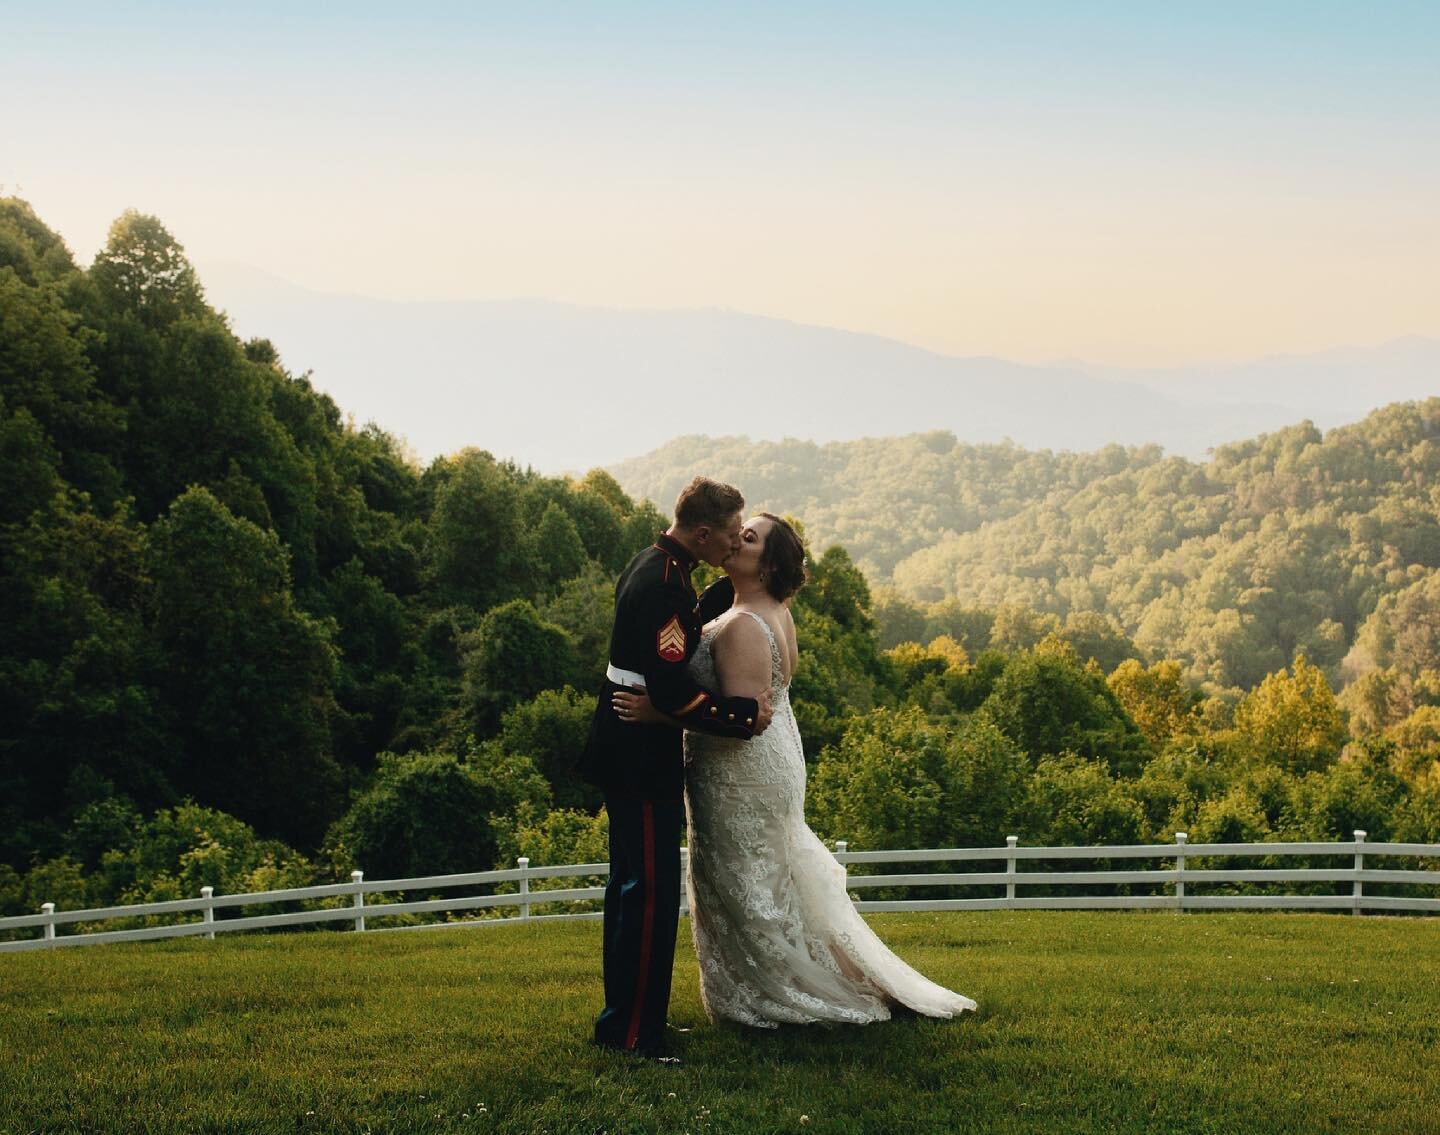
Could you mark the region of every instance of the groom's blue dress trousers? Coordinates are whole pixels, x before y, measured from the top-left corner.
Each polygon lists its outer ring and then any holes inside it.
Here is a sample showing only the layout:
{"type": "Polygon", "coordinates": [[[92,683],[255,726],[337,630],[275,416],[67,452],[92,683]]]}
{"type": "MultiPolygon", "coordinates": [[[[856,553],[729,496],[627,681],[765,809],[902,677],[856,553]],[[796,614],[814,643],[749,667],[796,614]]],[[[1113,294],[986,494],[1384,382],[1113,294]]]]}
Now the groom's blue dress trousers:
{"type": "Polygon", "coordinates": [[[609,671],[601,688],[580,770],[585,779],[604,790],[610,826],[610,873],[604,908],[604,968],[605,1006],[594,1028],[597,1043],[644,1052],[662,1048],[670,989],[681,885],[679,847],[684,821],[683,733],[673,725],[626,724],[615,713],[610,699],[615,690],[643,683],[654,706],[687,728],[747,739],[753,735],[758,706],[753,698],[725,698],[697,684],[687,670],[704,622],[724,611],[734,598],[727,581],[720,581],[698,600],[689,576],[696,560],[681,544],[664,534],[634,557],[617,582],[609,671]]]}

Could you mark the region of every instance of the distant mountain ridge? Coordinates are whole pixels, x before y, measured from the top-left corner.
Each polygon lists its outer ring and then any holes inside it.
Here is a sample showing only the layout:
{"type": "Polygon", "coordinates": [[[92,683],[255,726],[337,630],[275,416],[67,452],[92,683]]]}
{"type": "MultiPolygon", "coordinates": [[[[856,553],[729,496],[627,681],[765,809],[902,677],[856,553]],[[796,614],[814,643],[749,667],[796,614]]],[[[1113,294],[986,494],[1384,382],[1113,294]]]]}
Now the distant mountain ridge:
{"type": "Polygon", "coordinates": [[[201,271],[210,301],[227,312],[238,335],[268,337],[292,371],[312,370],[314,382],[362,420],[374,420],[406,438],[423,459],[473,444],[545,472],[581,471],[652,450],[681,434],[740,434],[763,439],[802,437],[823,442],[947,429],[965,443],[1012,441],[1029,449],[1097,450],[1107,444],[1155,445],[1194,458],[1216,445],[1310,418],[1323,427],[1354,419],[1373,406],[1408,397],[1425,369],[1440,377],[1440,342],[1416,338],[1408,352],[1358,349],[1344,366],[1325,354],[1317,386],[1353,388],[1356,374],[1368,374],[1358,412],[1342,396],[1305,399],[1305,363],[1264,360],[1252,365],[1287,378],[1274,398],[1237,368],[1129,372],[1083,366],[1035,366],[991,358],[952,358],[883,337],[722,310],[617,310],[534,300],[468,301],[393,301],[310,291],[249,268],[212,264],[201,271]]]}
{"type": "Polygon", "coordinates": [[[1323,433],[1309,421],[1221,447],[1203,464],[1162,454],[1158,447],[1109,446],[1090,453],[1031,451],[1012,445],[967,445],[946,431],[826,445],[689,437],[611,469],[627,492],[667,505],[687,478],[702,471],[741,486],[750,512],[766,509],[799,516],[815,554],[835,543],[847,549],[876,585],[888,585],[911,603],[953,602],[964,608],[1027,609],[1059,620],[1093,612],[1108,618],[1146,654],[1183,660],[1190,680],[1212,691],[1248,689],[1302,652],[1341,685],[1386,668],[1382,682],[1412,683],[1440,700],[1440,397],[1396,403],[1323,433]]]}
{"type": "Polygon", "coordinates": [[[1092,377],[1131,381],[1163,394],[1203,389],[1209,403],[1243,405],[1253,402],[1256,391],[1265,391],[1267,400],[1296,410],[1295,420],[1307,418],[1324,428],[1358,419],[1379,406],[1393,402],[1423,399],[1440,393],[1440,342],[1418,335],[1409,335],[1370,347],[1347,347],[1305,354],[1278,354],[1246,362],[1165,368],[1105,368],[1076,363],[1077,368],[1092,377]]]}

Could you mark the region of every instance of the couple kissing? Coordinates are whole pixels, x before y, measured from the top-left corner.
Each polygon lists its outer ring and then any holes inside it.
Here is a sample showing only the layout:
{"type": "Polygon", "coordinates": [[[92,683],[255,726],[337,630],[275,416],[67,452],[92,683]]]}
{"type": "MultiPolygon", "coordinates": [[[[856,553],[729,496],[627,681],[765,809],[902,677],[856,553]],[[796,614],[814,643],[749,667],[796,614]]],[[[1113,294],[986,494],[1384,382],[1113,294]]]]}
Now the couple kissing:
{"type": "Polygon", "coordinates": [[[804,822],[805,760],[788,693],[799,655],[789,601],[808,579],[803,544],[792,525],[768,512],[743,520],[744,498],[735,487],[698,476],[678,494],[672,526],[633,558],[617,581],[609,661],[580,765],[582,776],[603,791],[609,816],[610,873],[604,901],[603,960],[605,1005],[593,1029],[596,1044],[676,1064],[665,1026],[682,884],[687,888],[702,1001],[709,1019],[768,1029],[782,1024],[865,1023],[888,1019],[895,1007],[940,1018],[975,1009],[975,1002],[929,981],[890,951],[854,910],[841,866],[804,822]],[[702,559],[726,575],[697,597],[690,574],[702,559]],[[683,881],[679,849],[683,827],[690,853],[683,881]]]}

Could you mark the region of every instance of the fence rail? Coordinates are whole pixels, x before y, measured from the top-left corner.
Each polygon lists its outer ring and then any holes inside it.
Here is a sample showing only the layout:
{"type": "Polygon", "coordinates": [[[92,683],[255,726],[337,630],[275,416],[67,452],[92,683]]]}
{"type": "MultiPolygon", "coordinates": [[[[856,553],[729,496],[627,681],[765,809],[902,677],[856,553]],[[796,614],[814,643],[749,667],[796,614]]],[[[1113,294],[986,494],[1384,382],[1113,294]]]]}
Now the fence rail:
{"type": "MultiPolygon", "coordinates": [[[[854,899],[860,911],[925,911],[1015,909],[1168,909],[1179,912],[1221,909],[1345,910],[1357,915],[1367,912],[1440,913],[1440,870],[1367,868],[1366,857],[1440,859],[1440,844],[1367,843],[1365,831],[1356,831],[1352,842],[1189,844],[1186,833],[1177,833],[1175,843],[1119,846],[1021,847],[1012,835],[1004,847],[849,851],[846,841],[836,841],[835,859],[847,867],[847,887],[855,893],[877,888],[978,887],[1004,890],[1004,894],[969,898],[854,899]],[[1187,864],[1195,858],[1346,856],[1348,866],[1329,868],[1196,868],[1187,864]],[[1351,884],[1348,894],[1194,894],[1190,885],[1351,884]],[[1136,870],[1021,870],[1020,864],[1044,861],[1142,859],[1174,860],[1174,867],[1136,870]],[[850,875],[849,866],[1003,862],[1004,870],[850,875]],[[1158,893],[1019,895],[1019,888],[1096,886],[1159,887],[1158,893]],[[1433,896],[1365,894],[1366,884],[1436,888],[1433,896]]],[[[597,901],[604,896],[600,885],[532,891],[532,881],[608,875],[607,862],[533,867],[522,857],[513,869],[370,881],[357,869],[348,883],[219,896],[205,886],[199,898],[56,912],[54,903],[44,903],[39,914],[0,918],[0,933],[40,929],[41,937],[0,942],[0,953],[115,942],[186,937],[238,931],[335,924],[366,932],[367,921],[405,915],[482,911],[489,916],[367,929],[374,931],[496,925],[521,921],[595,919],[601,915],[593,910],[535,914],[534,906],[597,901]],[[514,892],[366,904],[365,895],[513,884],[514,892]],[[61,925],[197,913],[199,920],[169,925],[56,934],[61,925]],[[289,902],[348,898],[350,905],[216,919],[216,911],[289,902]]]]}

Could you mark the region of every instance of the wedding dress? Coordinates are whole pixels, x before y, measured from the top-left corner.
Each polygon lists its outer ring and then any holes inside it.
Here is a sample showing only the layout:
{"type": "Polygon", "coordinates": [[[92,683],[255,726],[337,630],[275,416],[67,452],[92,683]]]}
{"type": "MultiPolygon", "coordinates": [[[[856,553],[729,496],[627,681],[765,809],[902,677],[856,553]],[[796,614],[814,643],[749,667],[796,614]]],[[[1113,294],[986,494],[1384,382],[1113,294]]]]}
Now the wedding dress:
{"type": "Polygon", "coordinates": [[[706,627],[690,665],[698,682],[718,690],[712,654],[715,633],[728,618],[753,616],[764,629],[770,645],[773,719],[765,733],[746,741],[687,731],[685,736],[686,792],[689,854],[686,881],[704,1007],[711,1020],[727,1020],[758,1027],[825,1022],[866,1023],[889,1018],[896,1002],[928,1016],[950,1017],[977,1004],[928,980],[890,951],[855,911],[845,885],[845,871],[804,822],[805,762],[775,637],[766,619],[751,611],[731,611],[706,627]]]}

